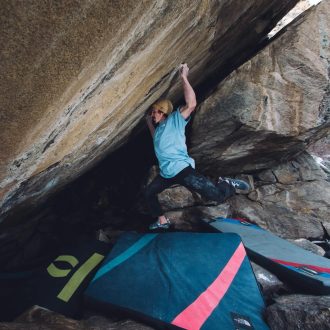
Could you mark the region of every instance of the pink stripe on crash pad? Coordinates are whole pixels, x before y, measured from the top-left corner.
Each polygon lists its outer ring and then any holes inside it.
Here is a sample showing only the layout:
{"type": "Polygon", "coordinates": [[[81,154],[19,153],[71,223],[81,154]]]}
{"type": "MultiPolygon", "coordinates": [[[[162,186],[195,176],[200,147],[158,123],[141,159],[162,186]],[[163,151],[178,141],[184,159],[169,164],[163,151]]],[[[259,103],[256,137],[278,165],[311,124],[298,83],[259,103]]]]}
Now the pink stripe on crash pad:
{"type": "Polygon", "coordinates": [[[291,262],[282,260],[274,259],[270,259],[273,261],[282,265],[292,266],[297,268],[306,267],[316,271],[320,273],[329,273],[330,275],[330,268],[327,268],[313,265],[296,263],[297,262],[291,262]]]}
{"type": "Polygon", "coordinates": [[[194,330],[200,329],[201,327],[211,314],[220,302],[228,290],[240,267],[246,255],[244,247],[242,243],[240,243],[233,255],[221,272],[211,285],[190,305],[178,315],[174,319],[171,324],[181,327],[185,329],[194,330]]]}

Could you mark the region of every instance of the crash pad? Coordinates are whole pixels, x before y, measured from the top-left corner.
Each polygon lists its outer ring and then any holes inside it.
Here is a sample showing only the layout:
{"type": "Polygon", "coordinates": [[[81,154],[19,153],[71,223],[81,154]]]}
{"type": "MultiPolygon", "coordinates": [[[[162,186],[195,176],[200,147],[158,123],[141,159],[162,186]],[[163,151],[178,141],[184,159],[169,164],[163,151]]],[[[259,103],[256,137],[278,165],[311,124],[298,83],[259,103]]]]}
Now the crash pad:
{"type": "Polygon", "coordinates": [[[33,305],[38,305],[62,314],[68,317],[79,318],[82,312],[82,295],[88,284],[100,265],[105,255],[109,252],[110,248],[108,244],[95,240],[86,240],[75,242],[62,246],[54,257],[39,267],[32,270],[28,270],[17,272],[0,272],[0,287],[2,306],[0,310],[0,321],[11,321],[33,305]]]}
{"type": "Polygon", "coordinates": [[[268,329],[262,318],[264,302],[243,245],[239,236],[235,234],[189,233],[170,233],[148,234],[124,233],[119,239],[90,283],[85,293],[86,302],[93,308],[116,315],[120,314],[129,317],[134,317],[158,328],[211,329],[268,329]]]}
{"type": "Polygon", "coordinates": [[[299,247],[276,235],[244,219],[220,218],[212,219],[204,219],[203,222],[220,232],[227,233],[231,232],[240,235],[249,255],[254,261],[277,275],[283,282],[287,282],[300,291],[317,294],[325,295],[330,293],[330,260],[299,247]]]}

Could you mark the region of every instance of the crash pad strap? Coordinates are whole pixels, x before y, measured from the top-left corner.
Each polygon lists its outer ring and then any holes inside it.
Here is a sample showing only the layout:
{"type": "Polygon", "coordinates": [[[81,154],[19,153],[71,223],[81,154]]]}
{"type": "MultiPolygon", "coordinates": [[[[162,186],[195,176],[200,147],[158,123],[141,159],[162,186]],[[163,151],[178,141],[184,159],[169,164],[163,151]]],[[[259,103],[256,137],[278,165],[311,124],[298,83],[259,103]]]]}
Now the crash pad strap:
{"type": "Polygon", "coordinates": [[[107,273],[134,255],[153,240],[154,238],[158,236],[158,234],[146,234],[126,250],[115,258],[111,260],[100,268],[94,277],[92,281],[93,282],[107,273]]]}
{"type": "Polygon", "coordinates": [[[204,292],[191,304],[178,315],[175,318],[171,323],[182,328],[192,330],[199,330],[220,302],[226,293],[239,270],[240,267],[246,255],[244,247],[242,243],[240,243],[231,258],[218,276],[204,292]]]}

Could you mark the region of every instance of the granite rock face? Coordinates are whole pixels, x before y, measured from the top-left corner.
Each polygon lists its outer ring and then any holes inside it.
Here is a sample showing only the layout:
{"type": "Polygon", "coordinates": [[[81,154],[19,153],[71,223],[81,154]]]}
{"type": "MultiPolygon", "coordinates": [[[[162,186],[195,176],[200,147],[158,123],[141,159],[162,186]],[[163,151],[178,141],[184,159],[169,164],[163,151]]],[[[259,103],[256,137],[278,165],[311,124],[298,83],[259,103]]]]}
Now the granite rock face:
{"type": "Polygon", "coordinates": [[[0,98],[1,115],[0,188],[1,212],[5,213],[19,206],[26,208],[43,200],[50,194],[83,173],[125,142],[134,131],[149,106],[162,95],[168,95],[173,101],[177,101],[182,92],[176,76],[176,69],[181,62],[187,60],[192,69],[191,80],[193,85],[199,84],[227,68],[243,61],[278,21],[293,7],[297,0],[211,1],[200,0],[192,1],[147,0],[139,2],[128,0],[117,2],[83,0],[79,1],[33,2],[7,2],[0,8],[1,24],[0,42],[2,46],[0,87],[3,92],[0,98]]]}
{"type": "Polygon", "coordinates": [[[330,296],[319,296],[297,295],[290,295],[288,296],[283,296],[276,299],[276,303],[268,307],[266,311],[266,319],[269,325],[272,330],[293,329],[316,330],[314,329],[324,330],[329,329],[330,315],[330,296]]]}
{"type": "Polygon", "coordinates": [[[256,178],[255,189],[247,197],[243,196],[236,196],[230,200],[231,207],[235,215],[240,217],[247,218],[263,227],[284,238],[322,238],[324,234],[324,227],[328,226],[330,205],[328,196],[330,196],[330,183],[325,180],[326,174],[309,154],[305,153],[293,161],[278,165],[271,170],[267,170],[259,174],[256,178]]]}
{"type": "Polygon", "coordinates": [[[330,57],[329,36],[330,26],[328,18],[330,10],[330,1],[323,1],[317,7],[310,10],[290,26],[287,31],[278,37],[253,58],[241,66],[218,85],[216,91],[200,105],[194,118],[191,141],[191,152],[200,167],[207,173],[230,174],[244,172],[253,172],[257,170],[269,168],[279,163],[291,159],[314,141],[329,134],[329,112],[330,106],[329,69],[330,57]]]}

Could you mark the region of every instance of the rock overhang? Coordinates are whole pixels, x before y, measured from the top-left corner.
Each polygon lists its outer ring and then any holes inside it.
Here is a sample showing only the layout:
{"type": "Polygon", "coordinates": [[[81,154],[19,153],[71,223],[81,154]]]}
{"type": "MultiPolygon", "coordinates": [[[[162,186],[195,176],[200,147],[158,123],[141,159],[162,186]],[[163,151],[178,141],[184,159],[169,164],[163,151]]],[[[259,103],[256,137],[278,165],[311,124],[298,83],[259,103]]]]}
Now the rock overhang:
{"type": "Polygon", "coordinates": [[[118,2],[65,1],[48,4],[38,2],[26,4],[6,4],[1,10],[3,28],[1,36],[2,52],[2,74],[1,87],[4,92],[1,97],[2,117],[1,186],[2,214],[20,205],[38,204],[50,194],[88,170],[109,153],[124,143],[138,124],[151,103],[165,93],[175,101],[179,99],[180,87],[175,76],[178,63],[188,61],[191,68],[191,81],[196,85],[215,78],[220,73],[242,61],[267,34],[276,23],[297,1],[179,1],[145,1],[137,3],[129,0],[118,2]]]}

